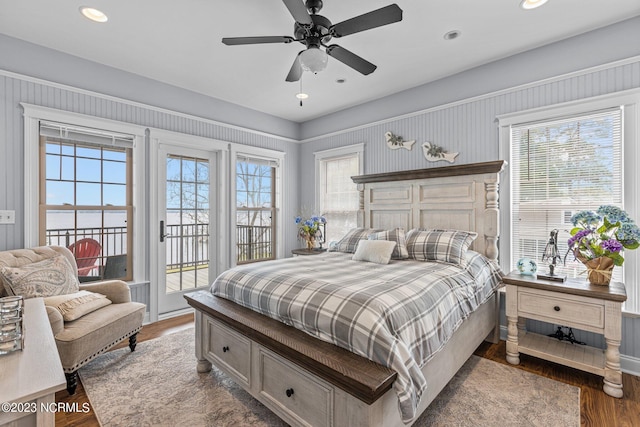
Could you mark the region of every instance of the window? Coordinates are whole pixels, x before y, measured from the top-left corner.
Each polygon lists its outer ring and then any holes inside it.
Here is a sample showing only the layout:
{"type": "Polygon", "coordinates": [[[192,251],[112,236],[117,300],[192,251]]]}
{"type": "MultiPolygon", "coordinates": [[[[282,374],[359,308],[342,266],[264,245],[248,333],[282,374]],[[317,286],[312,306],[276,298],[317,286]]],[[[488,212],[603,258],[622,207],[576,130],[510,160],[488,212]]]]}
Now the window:
{"type": "Polygon", "coordinates": [[[78,266],[78,274],[81,281],[86,281],[104,278],[132,279],[131,242],[133,219],[132,190],[132,158],[133,136],[102,132],[90,129],[50,122],[40,122],[40,226],[39,239],[41,245],[56,245],[68,247],[74,253],[78,266]]]}
{"type": "MultiPolygon", "coordinates": [[[[573,213],[583,210],[594,210],[604,204],[622,206],[622,167],[621,108],[557,120],[512,126],[511,132],[512,196],[512,266],[519,258],[526,257],[538,259],[543,251],[551,230],[559,229],[558,246],[562,256],[567,252],[568,231],[572,226],[566,223],[573,213]]],[[[585,268],[569,254],[566,266],[559,268],[572,277],[585,268]]],[[[615,269],[614,273],[621,281],[621,269],[615,269]]]]}
{"type": "Polygon", "coordinates": [[[337,241],[346,234],[348,230],[357,226],[357,217],[359,196],[356,183],[350,177],[363,174],[362,166],[363,144],[359,144],[332,150],[328,150],[315,153],[316,159],[316,171],[317,199],[316,203],[320,212],[327,219],[325,242],[337,241]]]}
{"type": "Polygon", "coordinates": [[[275,259],[276,255],[275,247],[276,205],[276,178],[277,162],[268,160],[238,156],[236,163],[236,236],[237,264],[275,259]]]}
{"type": "MultiPolygon", "coordinates": [[[[500,196],[502,213],[501,224],[500,262],[503,270],[510,271],[520,257],[528,257],[538,261],[540,270],[546,271],[548,267],[539,261],[551,231],[558,228],[559,251],[563,257],[566,252],[572,215],[581,210],[594,210],[603,204],[617,205],[624,209],[638,222],[640,214],[640,198],[636,189],[640,186],[640,174],[636,166],[640,160],[638,142],[640,91],[632,90],[528,111],[508,114],[498,117],[500,126],[501,157],[509,160],[509,168],[503,177],[500,196]]],[[[640,250],[624,250],[624,267],[615,267],[613,279],[624,282],[627,290],[627,300],[624,305],[625,312],[640,313],[640,250]]],[[[570,277],[581,277],[586,268],[569,254],[566,259],[568,265],[560,267],[560,271],[570,277]]]]}

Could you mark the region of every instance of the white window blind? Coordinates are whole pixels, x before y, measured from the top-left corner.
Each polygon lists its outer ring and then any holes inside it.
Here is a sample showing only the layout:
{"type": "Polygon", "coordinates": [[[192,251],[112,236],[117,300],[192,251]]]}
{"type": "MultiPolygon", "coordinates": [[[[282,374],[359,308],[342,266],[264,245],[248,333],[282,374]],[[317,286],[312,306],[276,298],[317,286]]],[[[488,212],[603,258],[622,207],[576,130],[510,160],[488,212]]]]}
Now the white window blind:
{"type": "Polygon", "coordinates": [[[44,121],[40,121],[40,135],[45,137],[56,138],[82,143],[86,145],[111,146],[126,148],[132,148],[134,145],[134,138],[132,135],[122,134],[66,124],[44,121]]]}
{"type": "Polygon", "coordinates": [[[347,233],[349,229],[357,227],[358,193],[356,184],[352,181],[351,176],[359,175],[360,167],[359,153],[354,154],[320,160],[320,210],[327,220],[326,233],[326,242],[338,240],[347,233]]]}
{"type": "MultiPolygon", "coordinates": [[[[623,207],[622,134],[622,108],[617,108],[583,115],[541,122],[511,126],[512,214],[511,266],[524,256],[536,260],[540,271],[547,271],[547,266],[541,263],[541,256],[549,238],[550,230],[559,229],[558,242],[560,254],[564,257],[567,251],[567,242],[572,225],[570,219],[572,215],[581,210],[596,210],[600,205],[607,204],[623,207]]],[[[567,264],[555,271],[574,277],[586,270],[571,254],[566,257],[567,264]]],[[[622,280],[622,268],[615,268],[613,280],[622,280]]]]}

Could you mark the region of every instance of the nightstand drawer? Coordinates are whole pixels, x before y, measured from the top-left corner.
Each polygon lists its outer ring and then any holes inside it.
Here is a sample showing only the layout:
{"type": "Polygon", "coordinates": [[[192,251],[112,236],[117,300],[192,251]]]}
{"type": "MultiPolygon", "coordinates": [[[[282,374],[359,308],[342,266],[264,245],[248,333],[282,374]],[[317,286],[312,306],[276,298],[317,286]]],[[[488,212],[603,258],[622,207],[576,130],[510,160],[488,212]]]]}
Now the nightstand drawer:
{"type": "Polygon", "coordinates": [[[563,323],[568,326],[573,325],[577,327],[586,326],[599,329],[604,328],[604,321],[605,317],[604,306],[600,301],[589,302],[566,298],[558,294],[548,294],[541,292],[533,292],[520,290],[518,293],[518,309],[519,315],[533,319],[544,320],[552,319],[553,323],[563,323]]]}

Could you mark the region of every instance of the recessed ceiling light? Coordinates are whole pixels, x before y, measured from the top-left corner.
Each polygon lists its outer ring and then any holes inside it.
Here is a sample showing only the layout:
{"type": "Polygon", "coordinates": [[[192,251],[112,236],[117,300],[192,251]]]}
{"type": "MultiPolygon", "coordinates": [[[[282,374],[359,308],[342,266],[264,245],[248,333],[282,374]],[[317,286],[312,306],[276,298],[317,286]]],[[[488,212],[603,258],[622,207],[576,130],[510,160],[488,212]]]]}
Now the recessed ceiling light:
{"type": "Polygon", "coordinates": [[[308,94],[304,93],[298,93],[297,95],[296,93],[296,98],[303,100],[301,99],[306,99],[310,96],[308,94]]]}
{"type": "Polygon", "coordinates": [[[446,40],[452,40],[457,38],[461,35],[461,31],[457,30],[453,30],[444,34],[443,38],[446,40]]]}
{"type": "Polygon", "coordinates": [[[520,7],[526,10],[534,9],[541,6],[547,2],[549,0],[522,0],[520,4],[520,7]]]}
{"type": "Polygon", "coordinates": [[[108,21],[108,17],[101,11],[97,9],[86,6],[82,6],[78,9],[82,15],[88,19],[95,22],[103,23],[108,21]]]}

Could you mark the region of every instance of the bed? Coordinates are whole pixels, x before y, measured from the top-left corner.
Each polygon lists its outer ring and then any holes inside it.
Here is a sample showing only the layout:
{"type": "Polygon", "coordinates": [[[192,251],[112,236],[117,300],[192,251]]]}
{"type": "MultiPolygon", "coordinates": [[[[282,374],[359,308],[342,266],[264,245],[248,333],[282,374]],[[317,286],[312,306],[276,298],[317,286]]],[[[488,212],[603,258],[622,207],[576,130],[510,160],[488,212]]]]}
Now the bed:
{"type": "MultiPolygon", "coordinates": [[[[361,271],[350,276],[351,254],[335,253],[293,260],[279,260],[264,265],[244,266],[222,274],[214,285],[219,297],[205,290],[185,296],[190,305],[196,309],[196,354],[199,372],[209,371],[212,362],[289,424],[305,426],[409,426],[425,409],[484,339],[496,342],[498,335],[498,295],[495,284],[479,293],[465,296],[464,302],[454,295],[458,305],[469,306],[464,314],[452,320],[452,329],[443,342],[424,340],[424,347],[433,347],[430,356],[414,362],[408,370],[394,362],[395,356],[379,351],[384,347],[397,347],[392,329],[390,338],[377,348],[351,331],[346,340],[321,331],[329,322],[317,313],[317,323],[325,326],[310,330],[304,314],[298,309],[287,308],[288,315],[276,320],[278,313],[269,313],[270,302],[260,303],[261,298],[277,286],[287,285],[287,298],[292,295],[291,286],[305,283],[295,291],[301,295],[313,291],[325,296],[337,294],[336,302],[364,276],[380,280],[387,286],[400,275],[409,277],[412,284],[422,276],[415,265],[418,261],[399,261],[383,267],[362,262],[358,267],[361,271]],[[235,289],[226,282],[258,283],[260,289],[252,297],[250,288],[235,289]],[[305,272],[291,278],[285,273],[291,264],[305,272]],[[352,341],[360,342],[367,349],[359,349],[352,341]],[[408,390],[409,397],[402,398],[402,390],[408,390]],[[259,274],[272,274],[267,281],[259,274]]],[[[465,262],[496,261],[498,256],[499,221],[498,202],[499,175],[505,163],[498,161],[464,165],[353,177],[360,193],[358,227],[375,229],[414,228],[468,230],[476,233],[465,262]]],[[[457,288],[446,281],[459,281],[457,270],[445,267],[446,273],[439,272],[443,288],[457,288]]],[[[368,321],[374,323],[385,315],[373,313],[368,321]]],[[[429,311],[424,307],[417,307],[419,313],[429,311]]],[[[381,323],[385,330],[386,317],[381,323]]]]}

